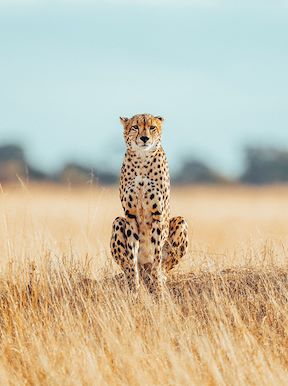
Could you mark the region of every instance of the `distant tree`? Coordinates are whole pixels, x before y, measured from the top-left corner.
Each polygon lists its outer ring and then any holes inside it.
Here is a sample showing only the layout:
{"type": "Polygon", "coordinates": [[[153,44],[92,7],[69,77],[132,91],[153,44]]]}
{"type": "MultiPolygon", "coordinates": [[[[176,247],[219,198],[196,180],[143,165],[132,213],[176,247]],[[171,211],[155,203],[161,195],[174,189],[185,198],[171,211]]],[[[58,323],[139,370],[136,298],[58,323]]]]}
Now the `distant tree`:
{"type": "Polygon", "coordinates": [[[0,146],[0,183],[6,182],[10,182],[15,181],[19,178],[24,178],[27,173],[27,169],[23,150],[19,146],[13,145],[9,145],[5,146],[0,146]]]}
{"type": "Polygon", "coordinates": [[[99,170],[97,175],[100,183],[105,185],[109,185],[113,184],[118,183],[119,178],[118,175],[110,171],[105,171],[99,170]]]}
{"type": "Polygon", "coordinates": [[[44,172],[40,170],[30,166],[27,166],[27,177],[29,180],[36,181],[47,181],[52,179],[52,177],[48,175],[44,172]]]}
{"type": "Polygon", "coordinates": [[[76,163],[69,163],[65,165],[63,169],[58,176],[58,178],[60,182],[69,183],[77,185],[86,184],[90,182],[91,183],[96,183],[97,181],[96,176],[95,178],[93,169],[86,167],[76,163]]]}
{"type": "Polygon", "coordinates": [[[0,183],[7,182],[13,182],[19,179],[28,180],[26,179],[37,180],[41,180],[48,179],[48,176],[44,173],[34,168],[29,166],[25,158],[24,150],[20,146],[14,145],[0,146],[0,183]]]}
{"type": "Polygon", "coordinates": [[[7,145],[3,146],[0,146],[0,162],[13,161],[23,161],[25,164],[25,158],[23,149],[19,146],[15,145],[7,145]]]}
{"type": "Polygon", "coordinates": [[[182,184],[194,184],[201,183],[205,184],[220,183],[225,183],[229,182],[229,180],[210,168],[202,162],[195,160],[187,160],[183,163],[182,167],[173,180],[177,183],[182,184]]]}
{"type": "Polygon", "coordinates": [[[283,150],[271,148],[259,148],[247,147],[246,150],[246,168],[241,178],[241,182],[256,184],[279,183],[288,183],[288,150],[283,150]]]}
{"type": "Polygon", "coordinates": [[[90,168],[76,163],[68,163],[63,169],[60,173],[58,177],[59,181],[67,183],[68,182],[72,184],[78,185],[90,183],[93,184],[114,184],[117,180],[117,176],[111,172],[98,171],[94,168],[90,168]]]}

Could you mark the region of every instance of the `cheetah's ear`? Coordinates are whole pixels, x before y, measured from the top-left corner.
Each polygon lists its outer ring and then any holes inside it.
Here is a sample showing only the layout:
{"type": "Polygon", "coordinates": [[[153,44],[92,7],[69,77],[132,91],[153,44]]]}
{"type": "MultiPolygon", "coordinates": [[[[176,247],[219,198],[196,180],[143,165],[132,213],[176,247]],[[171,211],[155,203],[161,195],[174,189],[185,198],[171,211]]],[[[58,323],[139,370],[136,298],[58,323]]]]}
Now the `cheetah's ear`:
{"type": "Polygon", "coordinates": [[[126,117],[120,117],[120,121],[125,127],[125,125],[128,121],[129,119],[126,117]]]}
{"type": "Polygon", "coordinates": [[[157,119],[161,121],[163,123],[164,122],[164,118],[160,116],[155,116],[155,119],[157,119]]]}

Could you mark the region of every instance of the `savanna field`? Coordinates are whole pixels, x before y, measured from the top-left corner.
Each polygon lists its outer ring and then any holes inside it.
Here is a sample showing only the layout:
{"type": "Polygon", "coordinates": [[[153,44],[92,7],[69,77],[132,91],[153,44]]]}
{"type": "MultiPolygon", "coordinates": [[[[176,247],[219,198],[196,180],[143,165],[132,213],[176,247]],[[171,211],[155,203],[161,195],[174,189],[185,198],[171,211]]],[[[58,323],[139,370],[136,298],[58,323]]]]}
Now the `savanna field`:
{"type": "Polygon", "coordinates": [[[128,292],[118,268],[110,257],[109,244],[112,220],[122,214],[117,188],[34,186],[22,185],[18,187],[2,187],[0,201],[0,385],[216,385],[288,385],[288,187],[173,187],[172,192],[172,215],[182,215],[187,219],[189,226],[189,253],[168,278],[162,298],[155,299],[141,287],[137,297],[128,292]]]}

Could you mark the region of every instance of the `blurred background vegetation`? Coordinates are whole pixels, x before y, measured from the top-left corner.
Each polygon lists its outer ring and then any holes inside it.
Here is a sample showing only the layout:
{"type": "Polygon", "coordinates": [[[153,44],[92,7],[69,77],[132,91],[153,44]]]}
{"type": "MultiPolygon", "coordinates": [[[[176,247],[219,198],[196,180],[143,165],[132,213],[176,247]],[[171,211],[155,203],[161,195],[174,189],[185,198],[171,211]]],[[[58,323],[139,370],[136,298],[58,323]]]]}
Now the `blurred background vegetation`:
{"type": "MultiPolygon", "coordinates": [[[[224,175],[217,170],[209,166],[205,162],[192,158],[186,157],[178,171],[172,174],[172,179],[175,184],[229,184],[234,183],[257,184],[280,184],[288,182],[288,150],[266,147],[246,147],[244,150],[244,158],[245,162],[242,173],[235,178],[228,177],[224,175]]],[[[71,184],[75,185],[92,184],[101,184],[106,185],[113,184],[117,184],[119,175],[113,171],[108,169],[103,163],[92,165],[78,163],[73,161],[59,166],[58,172],[52,173],[48,173],[40,170],[28,162],[26,155],[22,147],[14,144],[0,146],[0,183],[2,184],[23,181],[50,182],[62,184],[71,184]]]]}

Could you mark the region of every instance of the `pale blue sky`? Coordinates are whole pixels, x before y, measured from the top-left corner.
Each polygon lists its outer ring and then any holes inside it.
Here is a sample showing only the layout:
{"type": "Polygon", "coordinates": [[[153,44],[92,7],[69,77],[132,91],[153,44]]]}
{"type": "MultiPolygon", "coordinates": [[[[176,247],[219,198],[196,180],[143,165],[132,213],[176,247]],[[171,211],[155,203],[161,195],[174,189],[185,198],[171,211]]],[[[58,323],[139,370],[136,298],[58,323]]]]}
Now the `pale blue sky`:
{"type": "Polygon", "coordinates": [[[145,112],[164,115],[165,119],[164,141],[170,162],[174,168],[185,155],[206,160],[211,165],[230,175],[240,170],[242,158],[241,149],[246,144],[271,144],[277,146],[288,146],[288,0],[261,1],[195,0],[108,0],[104,1],[80,0],[0,0],[0,143],[15,141],[25,145],[30,160],[46,170],[55,170],[61,163],[71,159],[118,168],[124,150],[119,116],[145,112]]]}

